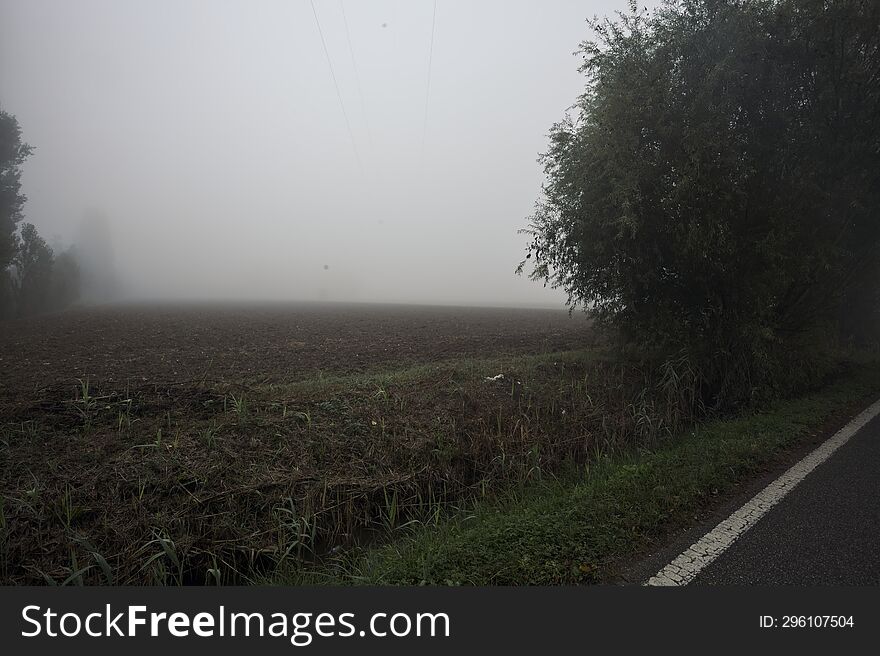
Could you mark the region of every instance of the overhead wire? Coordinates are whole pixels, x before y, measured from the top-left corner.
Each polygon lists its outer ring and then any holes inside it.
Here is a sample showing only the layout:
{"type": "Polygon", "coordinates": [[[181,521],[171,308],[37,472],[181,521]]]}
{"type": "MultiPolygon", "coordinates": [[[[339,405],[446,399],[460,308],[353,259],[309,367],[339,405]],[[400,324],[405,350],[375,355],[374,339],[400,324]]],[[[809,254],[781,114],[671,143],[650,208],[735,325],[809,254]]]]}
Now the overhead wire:
{"type": "Polygon", "coordinates": [[[315,6],[314,0],[310,0],[310,4],[312,9],[318,31],[330,72],[333,83],[350,139],[355,158],[359,168],[363,174],[363,166],[358,151],[351,126],[339,87],[333,66],[315,6]]]}
{"type": "Polygon", "coordinates": [[[435,35],[437,7],[437,0],[433,1],[433,8],[431,34],[429,50],[428,66],[425,98],[424,115],[422,139],[422,156],[424,156],[427,129],[429,101],[430,95],[434,41],[435,35]]]}
{"type": "Polygon", "coordinates": [[[339,0],[343,19],[348,46],[361,106],[363,116],[369,142],[372,148],[373,141],[363,92],[353,47],[351,37],[344,6],[344,0],[339,0]]]}

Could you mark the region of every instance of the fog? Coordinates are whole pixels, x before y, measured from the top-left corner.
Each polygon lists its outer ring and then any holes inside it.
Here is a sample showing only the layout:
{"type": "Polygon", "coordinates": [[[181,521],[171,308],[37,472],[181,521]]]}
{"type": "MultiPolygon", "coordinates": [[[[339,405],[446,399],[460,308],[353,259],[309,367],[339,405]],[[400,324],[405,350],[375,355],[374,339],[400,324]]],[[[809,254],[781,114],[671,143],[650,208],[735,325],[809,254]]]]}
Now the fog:
{"type": "Polygon", "coordinates": [[[519,233],[539,196],[543,173],[536,156],[546,148],[546,133],[584,89],[576,48],[590,34],[585,19],[626,7],[626,1],[437,0],[408,0],[298,0],[257,2],[2,0],[0,4],[0,106],[19,118],[24,139],[36,148],[23,171],[26,216],[55,247],[73,244],[113,280],[106,295],[135,299],[211,299],[376,301],[497,305],[562,305],[565,295],[514,274],[527,240],[519,233]]]}

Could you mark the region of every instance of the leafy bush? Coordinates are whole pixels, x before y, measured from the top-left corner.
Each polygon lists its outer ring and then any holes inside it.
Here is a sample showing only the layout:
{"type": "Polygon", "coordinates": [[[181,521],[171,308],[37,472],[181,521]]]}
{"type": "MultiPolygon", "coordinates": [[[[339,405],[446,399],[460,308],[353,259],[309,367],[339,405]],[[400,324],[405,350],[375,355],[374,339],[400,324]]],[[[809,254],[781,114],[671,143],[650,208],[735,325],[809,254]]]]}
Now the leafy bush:
{"type": "MultiPolygon", "coordinates": [[[[549,150],[542,158],[549,179],[528,231],[533,239],[527,258],[535,257],[533,275],[567,291],[571,304],[582,304],[634,343],[670,353],[685,349],[704,377],[707,403],[732,406],[811,384],[826,373],[823,355],[834,343],[856,306],[845,303],[856,289],[877,285],[880,189],[880,86],[877,82],[880,41],[880,4],[857,0],[677,0],[650,14],[634,5],[617,19],[593,22],[596,38],[581,45],[587,88],[571,114],[552,128],[549,150]]],[[[872,313],[876,307],[867,302],[861,312],[872,313]]]]}

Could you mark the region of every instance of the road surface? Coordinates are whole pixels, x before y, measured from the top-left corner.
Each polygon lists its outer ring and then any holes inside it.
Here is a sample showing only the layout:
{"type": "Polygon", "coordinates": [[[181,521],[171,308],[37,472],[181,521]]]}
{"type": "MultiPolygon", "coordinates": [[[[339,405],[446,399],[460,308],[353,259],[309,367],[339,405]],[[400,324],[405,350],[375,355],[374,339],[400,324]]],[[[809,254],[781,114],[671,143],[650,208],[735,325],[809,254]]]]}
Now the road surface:
{"type": "Polygon", "coordinates": [[[880,415],[876,404],[864,414],[870,417],[827,456],[820,453],[836,441],[833,437],[702,537],[647,581],[653,585],[880,585],[880,415]],[[822,459],[807,473],[798,475],[796,469],[812,457],[822,459]],[[760,518],[749,519],[750,514],[760,518]]]}

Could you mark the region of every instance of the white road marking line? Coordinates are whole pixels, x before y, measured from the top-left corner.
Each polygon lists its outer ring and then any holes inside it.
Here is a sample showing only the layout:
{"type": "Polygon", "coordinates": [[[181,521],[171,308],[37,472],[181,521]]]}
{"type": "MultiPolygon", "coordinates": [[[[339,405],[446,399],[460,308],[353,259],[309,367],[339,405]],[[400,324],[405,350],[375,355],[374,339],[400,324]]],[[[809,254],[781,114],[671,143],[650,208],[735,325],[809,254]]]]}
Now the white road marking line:
{"type": "Polygon", "coordinates": [[[647,581],[644,585],[655,586],[675,586],[686,585],[695,578],[697,574],[725,551],[812,471],[826,460],[880,412],[880,399],[854,418],[830,438],[776,479],[744,505],[720,523],[647,581]]]}

